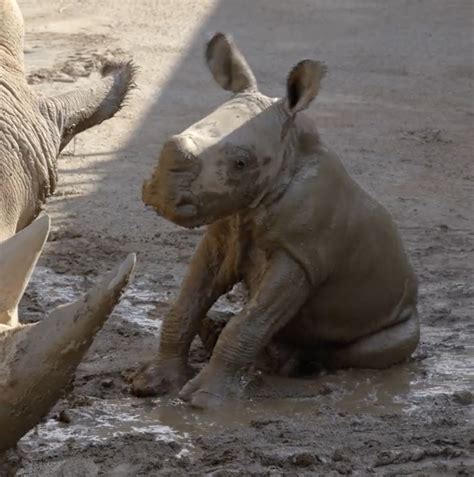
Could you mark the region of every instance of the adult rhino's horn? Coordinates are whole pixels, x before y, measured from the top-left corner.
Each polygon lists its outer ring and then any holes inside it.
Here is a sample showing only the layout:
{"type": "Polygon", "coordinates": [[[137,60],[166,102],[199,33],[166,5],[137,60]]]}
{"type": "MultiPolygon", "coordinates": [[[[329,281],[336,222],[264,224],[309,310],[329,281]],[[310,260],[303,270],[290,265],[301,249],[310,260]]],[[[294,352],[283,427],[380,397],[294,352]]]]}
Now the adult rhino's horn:
{"type": "Polygon", "coordinates": [[[80,361],[92,342],[94,337],[112,311],[129,281],[135,265],[136,257],[131,253],[123,262],[110,272],[84,296],[75,303],[58,307],[48,316],[37,324],[17,327],[0,333],[0,452],[14,445],[25,433],[36,425],[46,415],[68,386],[80,361]]]}
{"type": "Polygon", "coordinates": [[[18,323],[18,317],[17,313],[18,305],[26,288],[34,268],[40,255],[49,232],[50,224],[49,216],[44,215],[33,222],[33,223],[5,241],[0,243],[0,325],[16,326],[18,323]]]}

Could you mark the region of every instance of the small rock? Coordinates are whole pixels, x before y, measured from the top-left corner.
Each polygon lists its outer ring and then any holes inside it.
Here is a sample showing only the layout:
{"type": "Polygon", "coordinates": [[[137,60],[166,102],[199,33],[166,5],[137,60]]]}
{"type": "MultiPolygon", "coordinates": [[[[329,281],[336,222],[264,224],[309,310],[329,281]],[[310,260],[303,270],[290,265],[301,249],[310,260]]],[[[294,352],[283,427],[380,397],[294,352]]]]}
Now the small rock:
{"type": "Polygon", "coordinates": [[[75,82],[75,79],[70,76],[66,74],[61,72],[58,72],[51,77],[52,81],[59,82],[67,83],[71,83],[75,82]]]}
{"type": "Polygon", "coordinates": [[[351,455],[352,453],[350,449],[345,447],[336,448],[332,456],[332,460],[336,462],[341,461],[350,461],[351,459],[351,455]]]}
{"type": "Polygon", "coordinates": [[[451,313],[451,309],[447,303],[440,301],[442,302],[438,302],[433,305],[433,312],[437,314],[448,315],[451,313]]]}
{"type": "Polygon", "coordinates": [[[57,418],[57,421],[67,424],[71,423],[72,419],[71,416],[68,411],[63,409],[58,414],[56,420],[57,418]]]}
{"type": "Polygon", "coordinates": [[[334,392],[335,388],[333,385],[329,384],[323,384],[321,388],[319,390],[319,394],[325,396],[330,394],[334,392]]]}
{"type": "Polygon", "coordinates": [[[104,388],[111,388],[113,385],[114,384],[112,379],[103,379],[101,382],[101,386],[104,388]]]}
{"type": "Polygon", "coordinates": [[[294,465],[301,467],[308,467],[315,464],[317,461],[316,457],[312,454],[308,452],[302,452],[293,456],[291,460],[294,465]]]}
{"type": "Polygon", "coordinates": [[[473,398],[473,393],[469,391],[465,390],[466,391],[460,391],[453,394],[454,401],[462,405],[469,405],[473,404],[474,399],[473,398]]]}

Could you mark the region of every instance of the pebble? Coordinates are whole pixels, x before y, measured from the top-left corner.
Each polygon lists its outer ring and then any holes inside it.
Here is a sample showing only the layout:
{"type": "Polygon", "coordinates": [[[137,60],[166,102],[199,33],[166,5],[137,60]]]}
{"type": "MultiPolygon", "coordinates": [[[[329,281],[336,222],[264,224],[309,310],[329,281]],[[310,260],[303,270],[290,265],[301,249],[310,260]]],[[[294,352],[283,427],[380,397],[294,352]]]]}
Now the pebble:
{"type": "Polygon", "coordinates": [[[466,391],[460,391],[453,394],[453,397],[456,402],[462,405],[469,405],[473,404],[474,399],[473,398],[473,393],[469,391],[465,390],[466,391]]]}
{"type": "Polygon", "coordinates": [[[312,454],[308,452],[302,452],[293,456],[291,460],[294,465],[301,467],[308,467],[315,464],[317,460],[315,456],[312,454]]]}
{"type": "Polygon", "coordinates": [[[101,386],[104,388],[111,388],[113,385],[113,380],[111,379],[105,379],[101,381],[101,386]]]}
{"type": "Polygon", "coordinates": [[[57,420],[60,422],[68,424],[71,423],[72,419],[71,416],[68,411],[63,409],[58,413],[57,420]]]}

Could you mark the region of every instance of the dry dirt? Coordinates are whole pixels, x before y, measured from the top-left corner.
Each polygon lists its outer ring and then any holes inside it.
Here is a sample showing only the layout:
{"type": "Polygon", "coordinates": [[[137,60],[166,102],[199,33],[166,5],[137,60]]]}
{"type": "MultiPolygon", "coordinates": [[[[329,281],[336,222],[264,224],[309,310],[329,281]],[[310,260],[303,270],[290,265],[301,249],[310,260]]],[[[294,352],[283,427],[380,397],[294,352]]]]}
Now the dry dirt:
{"type": "MultiPolygon", "coordinates": [[[[474,474],[473,392],[474,370],[473,273],[474,255],[473,184],[473,4],[468,0],[400,0],[396,2],[325,0],[224,0],[98,1],[88,0],[20,0],[27,26],[25,54],[30,82],[44,93],[60,92],[92,80],[97,66],[106,57],[133,57],[140,70],[137,89],[120,116],[77,138],[59,160],[60,185],[46,207],[54,222],[51,236],[21,308],[24,321],[40,320],[47,310],[80,294],[97,276],[130,251],[138,251],[139,267],[133,287],[102,331],[78,371],[72,392],[6,457],[9,472],[19,476],[252,475],[466,476],[474,474]],[[154,352],[161,318],[175,295],[202,230],[188,231],[166,222],[144,207],[140,200],[141,183],[150,171],[165,138],[197,120],[227,97],[212,81],[203,63],[203,42],[216,29],[232,33],[254,69],[263,92],[282,96],[287,72],[302,57],[322,58],[330,67],[323,91],[309,112],[316,119],[324,140],[339,153],[352,175],[391,210],[400,227],[420,279],[421,344],[411,362],[385,371],[347,371],[290,380],[257,375],[247,383],[246,398],[213,413],[194,412],[175,400],[131,398],[127,389],[127,375],[154,352]]],[[[242,301],[237,291],[218,304],[221,311],[236,311],[242,301]]],[[[192,358],[197,367],[203,362],[204,354],[196,344],[192,358]]]]}

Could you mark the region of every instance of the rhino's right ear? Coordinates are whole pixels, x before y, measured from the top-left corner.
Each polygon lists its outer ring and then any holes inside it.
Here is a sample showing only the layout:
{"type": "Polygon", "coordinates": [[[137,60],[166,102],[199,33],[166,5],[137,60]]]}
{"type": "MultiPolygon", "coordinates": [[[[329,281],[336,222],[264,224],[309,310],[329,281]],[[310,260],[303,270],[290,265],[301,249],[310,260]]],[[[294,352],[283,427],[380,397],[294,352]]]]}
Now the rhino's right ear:
{"type": "Polygon", "coordinates": [[[257,83],[254,74],[242,54],[229,36],[219,32],[215,34],[207,44],[205,54],[207,64],[215,80],[223,89],[238,93],[245,91],[257,91],[257,83]]]}
{"type": "Polygon", "coordinates": [[[322,78],[324,77],[327,71],[327,67],[324,63],[317,61],[306,59],[299,62],[289,73],[287,81],[287,105],[288,111],[292,117],[297,113],[307,108],[319,92],[322,78]]]}

